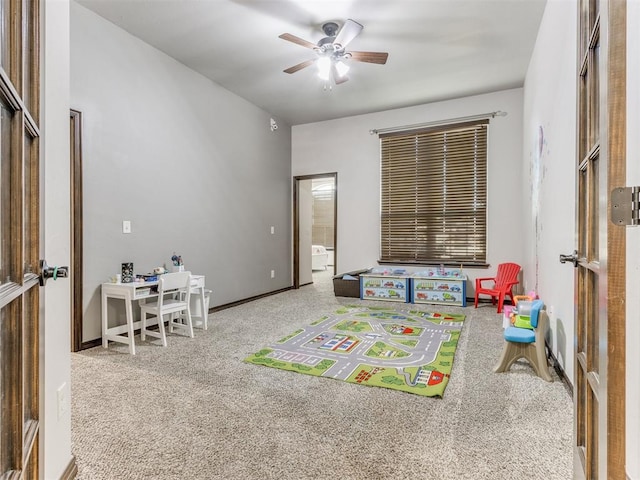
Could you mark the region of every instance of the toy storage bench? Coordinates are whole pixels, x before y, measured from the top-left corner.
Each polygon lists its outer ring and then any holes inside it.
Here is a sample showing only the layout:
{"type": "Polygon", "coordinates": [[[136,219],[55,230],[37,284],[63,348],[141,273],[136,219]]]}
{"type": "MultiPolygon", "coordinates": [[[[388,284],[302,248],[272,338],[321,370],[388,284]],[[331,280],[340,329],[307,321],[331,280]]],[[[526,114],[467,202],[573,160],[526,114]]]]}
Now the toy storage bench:
{"type": "Polygon", "coordinates": [[[360,275],[360,298],[365,299],[389,301],[402,302],[406,303],[410,302],[409,276],[405,275],[401,275],[368,273],[360,275]]]}
{"type": "Polygon", "coordinates": [[[411,277],[411,294],[413,303],[423,303],[452,305],[466,307],[466,285],[467,279],[466,275],[462,274],[459,269],[431,269],[426,271],[414,273],[411,277]]]}

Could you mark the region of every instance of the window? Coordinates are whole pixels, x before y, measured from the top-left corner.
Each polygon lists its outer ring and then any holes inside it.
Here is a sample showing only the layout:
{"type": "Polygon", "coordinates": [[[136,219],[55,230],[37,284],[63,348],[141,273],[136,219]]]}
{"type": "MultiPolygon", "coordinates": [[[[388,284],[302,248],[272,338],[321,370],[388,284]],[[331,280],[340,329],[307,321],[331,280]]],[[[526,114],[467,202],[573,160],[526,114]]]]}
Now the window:
{"type": "Polygon", "coordinates": [[[487,129],[488,119],[473,122],[429,128],[417,131],[381,134],[381,262],[389,263],[486,264],[486,196],[487,129]]]}

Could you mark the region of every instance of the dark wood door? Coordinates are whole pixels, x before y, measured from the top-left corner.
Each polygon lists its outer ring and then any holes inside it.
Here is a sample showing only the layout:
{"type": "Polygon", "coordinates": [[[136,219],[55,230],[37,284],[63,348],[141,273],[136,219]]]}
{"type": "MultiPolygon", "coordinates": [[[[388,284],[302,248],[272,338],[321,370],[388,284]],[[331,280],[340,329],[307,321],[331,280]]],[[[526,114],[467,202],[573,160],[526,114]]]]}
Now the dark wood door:
{"type": "Polygon", "coordinates": [[[624,228],[612,224],[609,219],[609,193],[616,186],[624,186],[625,152],[626,2],[622,0],[599,1],[595,0],[579,0],[578,81],[578,142],[576,203],[577,221],[577,242],[575,340],[576,350],[574,394],[575,436],[575,478],[600,479],[624,479],[625,353],[624,327],[625,263],[624,228]]]}
{"type": "Polygon", "coordinates": [[[40,244],[40,199],[39,126],[39,0],[3,0],[0,5],[0,299],[0,478],[38,479],[39,475],[40,404],[39,367],[39,319],[40,305],[38,276],[40,244]]]}

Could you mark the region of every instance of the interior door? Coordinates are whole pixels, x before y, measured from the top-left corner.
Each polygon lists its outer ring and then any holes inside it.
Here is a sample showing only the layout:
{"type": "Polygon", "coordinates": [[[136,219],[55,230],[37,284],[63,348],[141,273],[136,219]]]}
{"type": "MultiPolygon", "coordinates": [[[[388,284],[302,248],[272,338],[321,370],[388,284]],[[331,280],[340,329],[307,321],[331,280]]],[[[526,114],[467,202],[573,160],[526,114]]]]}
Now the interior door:
{"type": "Polygon", "coordinates": [[[576,203],[577,221],[577,254],[574,261],[576,272],[575,364],[574,401],[575,478],[600,479],[624,479],[625,355],[625,315],[624,306],[625,284],[625,237],[624,229],[609,222],[609,193],[616,186],[624,186],[625,152],[626,2],[622,0],[579,0],[578,79],[578,143],[576,203]]]}
{"type": "Polygon", "coordinates": [[[0,478],[38,479],[39,473],[39,329],[39,284],[38,275],[40,239],[39,195],[40,187],[39,162],[39,34],[39,0],[3,0],[0,4],[0,285],[0,478]]]}

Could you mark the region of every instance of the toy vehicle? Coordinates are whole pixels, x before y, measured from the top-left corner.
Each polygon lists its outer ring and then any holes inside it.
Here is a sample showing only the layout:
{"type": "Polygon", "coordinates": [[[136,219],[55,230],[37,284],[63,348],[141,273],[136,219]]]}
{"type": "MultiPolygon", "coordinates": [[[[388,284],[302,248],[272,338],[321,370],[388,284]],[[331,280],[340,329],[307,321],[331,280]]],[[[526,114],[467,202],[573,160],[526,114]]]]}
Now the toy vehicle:
{"type": "Polygon", "coordinates": [[[427,300],[428,296],[424,293],[420,292],[419,291],[416,295],[417,298],[421,300],[427,300]]]}
{"type": "Polygon", "coordinates": [[[460,286],[457,285],[453,285],[450,289],[451,291],[456,292],[460,292],[460,286]]]}

